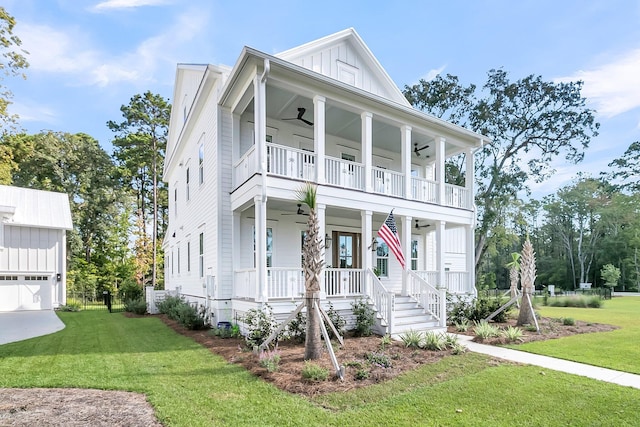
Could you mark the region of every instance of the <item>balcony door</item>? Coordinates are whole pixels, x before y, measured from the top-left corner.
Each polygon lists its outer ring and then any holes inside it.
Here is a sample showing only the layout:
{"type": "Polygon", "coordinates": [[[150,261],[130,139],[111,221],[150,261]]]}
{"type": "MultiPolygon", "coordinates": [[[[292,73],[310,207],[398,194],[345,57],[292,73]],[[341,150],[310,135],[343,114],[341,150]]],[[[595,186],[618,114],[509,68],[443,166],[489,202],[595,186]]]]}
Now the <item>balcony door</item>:
{"type": "Polygon", "coordinates": [[[348,232],[334,231],[332,236],[333,242],[333,246],[332,265],[337,268],[350,269],[357,269],[361,268],[361,255],[360,257],[361,234],[348,232]]]}

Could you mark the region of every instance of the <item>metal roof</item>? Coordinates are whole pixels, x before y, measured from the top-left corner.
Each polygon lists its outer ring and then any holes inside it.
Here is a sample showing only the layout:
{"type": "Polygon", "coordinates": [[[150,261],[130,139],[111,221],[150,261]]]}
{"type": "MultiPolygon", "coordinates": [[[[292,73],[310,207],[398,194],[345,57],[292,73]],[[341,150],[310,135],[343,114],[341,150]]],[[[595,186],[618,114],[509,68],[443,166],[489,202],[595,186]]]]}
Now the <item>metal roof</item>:
{"type": "Polygon", "coordinates": [[[0,220],[10,225],[71,230],[73,226],[68,194],[10,186],[0,185],[0,220]]]}

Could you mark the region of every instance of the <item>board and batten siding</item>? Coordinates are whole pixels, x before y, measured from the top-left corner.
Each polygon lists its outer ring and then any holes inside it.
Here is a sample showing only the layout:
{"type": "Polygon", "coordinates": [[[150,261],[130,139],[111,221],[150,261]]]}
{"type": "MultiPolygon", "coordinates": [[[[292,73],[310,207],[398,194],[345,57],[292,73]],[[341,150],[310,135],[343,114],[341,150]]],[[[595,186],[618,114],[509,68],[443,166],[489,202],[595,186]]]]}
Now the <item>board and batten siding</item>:
{"type": "Polygon", "coordinates": [[[60,253],[60,246],[64,241],[64,231],[52,229],[12,226],[5,223],[4,228],[4,249],[0,251],[0,271],[7,271],[15,273],[22,272],[45,272],[52,273],[62,271],[62,265],[57,265],[60,253]]]}
{"type": "Polygon", "coordinates": [[[234,240],[233,233],[234,228],[230,194],[233,190],[233,119],[231,113],[218,108],[217,117],[221,124],[217,134],[218,139],[217,166],[219,171],[216,175],[219,182],[217,188],[220,188],[220,192],[217,196],[218,214],[218,235],[216,241],[217,251],[216,258],[219,263],[217,271],[217,299],[229,299],[233,298],[234,261],[233,257],[234,251],[233,244],[234,240]]]}

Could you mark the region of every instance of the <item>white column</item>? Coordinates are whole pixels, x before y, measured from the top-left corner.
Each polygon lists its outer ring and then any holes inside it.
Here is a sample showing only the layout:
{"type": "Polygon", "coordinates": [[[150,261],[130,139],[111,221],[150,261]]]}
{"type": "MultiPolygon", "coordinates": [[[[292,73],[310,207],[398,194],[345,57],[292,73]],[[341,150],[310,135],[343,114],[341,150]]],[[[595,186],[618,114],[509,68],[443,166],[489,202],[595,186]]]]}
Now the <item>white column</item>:
{"type": "Polygon", "coordinates": [[[361,140],[362,150],[362,162],[364,165],[364,176],[365,192],[373,192],[372,177],[373,156],[372,151],[372,120],[373,114],[369,112],[363,112],[361,115],[361,120],[362,130],[361,134],[362,142],[361,140]]]}
{"type": "Polygon", "coordinates": [[[326,181],[325,176],[325,162],[326,130],[325,109],[326,99],[322,96],[317,95],[313,98],[314,106],[314,151],[316,155],[316,182],[323,185],[326,181]]]}
{"type": "MultiPolygon", "coordinates": [[[[365,211],[361,211],[361,234],[363,237],[363,241],[361,245],[362,266],[365,272],[370,269],[373,269],[373,264],[374,252],[372,251],[371,244],[373,239],[372,220],[372,211],[367,210],[365,211]]],[[[363,293],[368,296],[370,288],[365,276],[363,293]]]]}
{"type": "Polygon", "coordinates": [[[254,128],[257,162],[264,177],[266,177],[267,166],[266,155],[266,82],[261,80],[260,76],[257,73],[254,79],[254,128]]]}
{"type": "MultiPolygon", "coordinates": [[[[326,260],[326,245],[325,241],[326,227],[326,205],[324,204],[316,203],[316,211],[318,223],[319,232],[319,236],[321,240],[322,244],[322,252],[323,256],[322,258],[326,260]]],[[[326,298],[325,275],[325,269],[324,264],[320,274],[320,298],[322,299],[326,298]]]]}
{"type": "MultiPolygon", "coordinates": [[[[231,268],[232,280],[235,280],[235,271],[241,266],[240,262],[241,256],[241,244],[240,240],[241,232],[241,213],[238,211],[234,211],[232,217],[232,264],[231,268]]],[[[236,290],[234,286],[232,297],[236,296],[235,294],[236,290]]]]}
{"type": "Polygon", "coordinates": [[[412,190],[411,163],[411,138],[412,130],[411,126],[403,125],[401,128],[401,147],[402,169],[404,177],[404,197],[407,199],[413,199],[412,190]]]}
{"type": "Polygon", "coordinates": [[[256,299],[263,302],[268,302],[267,274],[266,253],[266,201],[263,201],[261,196],[254,196],[255,218],[254,222],[255,232],[255,238],[256,252],[255,258],[256,272],[256,299]]]}
{"type": "Polygon", "coordinates": [[[411,226],[413,219],[410,215],[403,218],[402,237],[402,248],[405,259],[405,270],[403,271],[402,294],[404,296],[408,295],[408,275],[407,271],[411,269],[411,239],[412,241],[411,230],[412,230],[411,226]]]}
{"type": "Polygon", "coordinates": [[[436,267],[438,274],[438,279],[435,285],[437,287],[446,287],[446,278],[444,254],[444,249],[445,227],[446,223],[443,221],[436,221],[435,225],[436,241],[436,267]]]}
{"type": "Polygon", "coordinates": [[[474,234],[475,228],[473,224],[465,227],[466,237],[466,262],[467,276],[466,291],[477,297],[477,290],[475,284],[475,238],[474,234]]]}
{"type": "Polygon", "coordinates": [[[441,206],[445,204],[445,138],[441,137],[436,137],[435,141],[436,163],[435,162],[436,170],[436,180],[438,187],[438,202],[441,206]]]}
{"type": "Polygon", "coordinates": [[[471,209],[474,205],[474,181],[475,167],[474,150],[470,147],[466,152],[465,159],[466,163],[465,176],[465,187],[467,191],[468,195],[467,206],[471,209]]]}

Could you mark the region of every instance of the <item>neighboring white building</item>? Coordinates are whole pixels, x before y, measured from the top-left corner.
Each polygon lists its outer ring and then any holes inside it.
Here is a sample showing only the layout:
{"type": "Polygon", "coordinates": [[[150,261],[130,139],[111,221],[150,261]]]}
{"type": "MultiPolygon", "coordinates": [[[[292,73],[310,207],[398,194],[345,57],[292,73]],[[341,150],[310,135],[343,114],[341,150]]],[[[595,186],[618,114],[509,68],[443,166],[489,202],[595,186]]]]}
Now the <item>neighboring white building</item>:
{"type": "Polygon", "coordinates": [[[67,194],[0,185],[0,311],[35,310],[50,310],[66,304],[66,231],[72,229],[72,221],[69,200],[67,194]]]}
{"type": "Polygon", "coordinates": [[[180,289],[183,295],[206,306],[215,321],[234,321],[246,311],[268,302],[280,316],[292,311],[305,289],[301,265],[301,249],[306,222],[306,206],[298,205],[295,194],[307,180],[318,184],[318,210],[322,235],[326,236],[324,296],[343,311],[357,298],[368,296],[380,319],[379,331],[396,333],[409,328],[418,329],[444,325],[444,287],[454,293],[475,294],[473,178],[462,187],[445,183],[444,160],[461,153],[467,154],[466,177],[474,177],[473,152],[483,144],[485,137],[413,109],[353,28],[348,29],[273,56],[245,46],[234,67],[179,64],[177,69],[164,172],[169,188],[169,223],[165,241],[165,289],[180,289]],[[373,245],[377,231],[393,208],[408,268],[405,272],[380,239],[373,245]]]}

